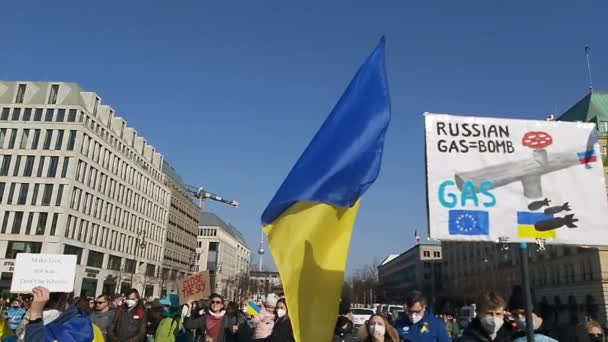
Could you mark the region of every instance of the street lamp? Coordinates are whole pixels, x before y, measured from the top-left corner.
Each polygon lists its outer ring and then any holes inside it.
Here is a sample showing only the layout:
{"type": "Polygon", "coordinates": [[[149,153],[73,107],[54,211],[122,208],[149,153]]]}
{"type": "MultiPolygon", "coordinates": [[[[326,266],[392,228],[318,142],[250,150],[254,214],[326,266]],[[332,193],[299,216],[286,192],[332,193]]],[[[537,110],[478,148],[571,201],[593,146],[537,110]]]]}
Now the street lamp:
{"type": "MultiPolygon", "coordinates": [[[[143,229],[139,229],[136,239],[135,248],[140,249],[138,250],[143,251],[146,247],[145,235],[143,229]]],[[[147,273],[147,269],[148,268],[144,269],[143,281],[142,290],[142,294],[145,298],[146,281],[147,273]]],[[[137,254],[143,254],[141,253],[135,253],[137,257],[137,254]]],[[[139,259],[135,261],[139,262],[139,259]]]]}

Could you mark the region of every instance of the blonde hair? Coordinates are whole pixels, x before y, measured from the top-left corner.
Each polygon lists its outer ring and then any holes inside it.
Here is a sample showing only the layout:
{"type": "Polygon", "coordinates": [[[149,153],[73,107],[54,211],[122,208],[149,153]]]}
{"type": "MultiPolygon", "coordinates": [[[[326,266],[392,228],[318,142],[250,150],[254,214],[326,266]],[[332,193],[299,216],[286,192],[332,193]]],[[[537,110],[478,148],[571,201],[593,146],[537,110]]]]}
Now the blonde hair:
{"type": "MultiPolygon", "coordinates": [[[[397,331],[388,321],[386,317],[380,314],[375,314],[370,317],[368,322],[374,317],[379,317],[383,320],[384,326],[386,330],[385,335],[385,342],[401,342],[397,331]]],[[[373,342],[373,339],[369,331],[369,323],[364,324],[358,331],[358,336],[362,342],[373,342]]]]}

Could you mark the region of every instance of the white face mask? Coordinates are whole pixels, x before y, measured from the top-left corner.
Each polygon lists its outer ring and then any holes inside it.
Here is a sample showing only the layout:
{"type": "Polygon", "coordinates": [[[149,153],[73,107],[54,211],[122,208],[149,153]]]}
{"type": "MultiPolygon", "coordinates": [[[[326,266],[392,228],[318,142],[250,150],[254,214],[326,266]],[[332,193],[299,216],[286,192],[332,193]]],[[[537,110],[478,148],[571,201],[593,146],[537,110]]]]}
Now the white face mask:
{"type": "Polygon", "coordinates": [[[282,317],[286,315],[287,311],[286,313],[286,310],[282,309],[277,309],[276,312],[277,310],[277,315],[278,317],[282,317]]]}
{"type": "Polygon", "coordinates": [[[125,302],[128,308],[130,308],[134,307],[137,303],[137,301],[133,299],[127,299],[125,302]]]}
{"type": "Polygon", "coordinates": [[[482,318],[481,317],[480,322],[484,330],[490,335],[496,335],[504,323],[504,319],[502,318],[490,316],[486,316],[482,318]]]}
{"type": "Polygon", "coordinates": [[[243,313],[247,314],[248,312],[247,308],[245,307],[244,307],[241,309],[243,313]]]}
{"type": "Polygon", "coordinates": [[[410,321],[414,324],[418,323],[421,319],[422,321],[423,316],[422,314],[410,313],[412,314],[408,314],[410,321]]]}
{"type": "Polygon", "coordinates": [[[369,329],[370,330],[370,334],[374,337],[379,338],[384,336],[386,331],[385,327],[377,324],[373,325],[371,325],[369,329]]]}

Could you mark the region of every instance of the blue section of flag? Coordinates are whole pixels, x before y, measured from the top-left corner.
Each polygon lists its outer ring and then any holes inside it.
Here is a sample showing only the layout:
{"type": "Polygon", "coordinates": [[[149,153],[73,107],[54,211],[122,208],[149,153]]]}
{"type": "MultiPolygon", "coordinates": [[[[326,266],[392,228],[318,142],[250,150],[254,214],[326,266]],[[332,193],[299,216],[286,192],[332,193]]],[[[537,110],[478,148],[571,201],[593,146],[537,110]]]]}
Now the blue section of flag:
{"type": "Polygon", "coordinates": [[[578,158],[580,159],[582,158],[587,159],[593,157],[591,156],[595,156],[595,150],[588,150],[588,151],[577,153],[578,158]]]}
{"type": "Polygon", "coordinates": [[[262,222],[264,226],[276,220],[284,211],[297,202],[316,202],[344,208],[352,207],[374,182],[379,174],[384,145],[385,136],[390,120],[390,101],[388,83],[385,68],[385,41],[384,36],[374,51],[360,68],[318,132],[298,160],[262,215],[262,222]]]}
{"type": "Polygon", "coordinates": [[[543,213],[529,212],[517,212],[517,224],[520,225],[533,225],[541,221],[548,220],[553,218],[553,215],[547,215],[543,213]]]}
{"type": "Polygon", "coordinates": [[[487,211],[469,210],[449,210],[449,235],[489,235],[489,215],[487,211]]]}

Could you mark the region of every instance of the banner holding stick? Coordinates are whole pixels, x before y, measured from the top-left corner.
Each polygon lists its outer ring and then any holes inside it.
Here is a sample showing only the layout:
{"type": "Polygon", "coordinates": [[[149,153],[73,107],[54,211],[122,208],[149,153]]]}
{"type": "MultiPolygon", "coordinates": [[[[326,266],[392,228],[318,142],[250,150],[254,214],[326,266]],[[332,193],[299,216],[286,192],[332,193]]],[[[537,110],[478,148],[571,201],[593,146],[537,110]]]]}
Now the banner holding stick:
{"type": "Polygon", "coordinates": [[[10,291],[14,293],[30,293],[33,288],[38,286],[42,286],[46,288],[51,292],[72,292],[74,288],[74,284],[76,267],[76,255],[41,254],[19,253],[16,257],[15,266],[10,291]]]}
{"type": "Polygon", "coordinates": [[[180,305],[186,303],[190,300],[199,300],[206,297],[210,296],[210,283],[208,270],[203,272],[196,273],[177,282],[178,293],[179,297],[180,305]]]}

